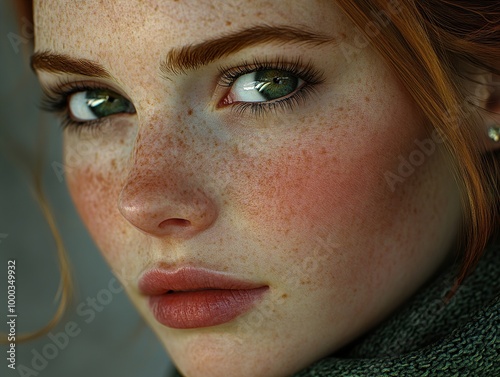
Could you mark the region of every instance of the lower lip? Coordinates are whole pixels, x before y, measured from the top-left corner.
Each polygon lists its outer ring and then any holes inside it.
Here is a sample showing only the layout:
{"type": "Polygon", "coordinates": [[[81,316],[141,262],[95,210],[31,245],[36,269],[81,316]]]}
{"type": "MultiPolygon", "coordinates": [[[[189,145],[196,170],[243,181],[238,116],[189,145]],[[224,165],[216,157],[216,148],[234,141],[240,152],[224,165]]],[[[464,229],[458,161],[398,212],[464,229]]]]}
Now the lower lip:
{"type": "Polygon", "coordinates": [[[263,287],[254,289],[231,290],[217,289],[183,292],[177,292],[154,296],[149,297],[149,305],[152,312],[158,322],[168,327],[181,329],[185,329],[215,326],[229,322],[240,315],[250,310],[263,295],[269,287],[263,287]]]}

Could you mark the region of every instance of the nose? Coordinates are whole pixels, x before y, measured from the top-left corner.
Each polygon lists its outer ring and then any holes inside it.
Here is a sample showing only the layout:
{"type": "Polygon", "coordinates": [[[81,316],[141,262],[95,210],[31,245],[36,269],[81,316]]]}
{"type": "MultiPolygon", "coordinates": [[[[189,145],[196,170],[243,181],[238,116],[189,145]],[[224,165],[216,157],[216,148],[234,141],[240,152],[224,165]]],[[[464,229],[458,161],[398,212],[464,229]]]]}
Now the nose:
{"type": "Polygon", "coordinates": [[[138,181],[133,181],[124,187],[121,193],[119,201],[119,209],[123,217],[131,224],[142,231],[157,237],[189,238],[211,226],[217,217],[217,211],[210,199],[199,190],[183,190],[174,193],[168,185],[150,184],[138,181]]]}
{"type": "Polygon", "coordinates": [[[124,218],[131,224],[142,231],[156,237],[189,238],[209,228],[216,220],[218,211],[215,203],[203,189],[199,182],[198,177],[192,170],[197,168],[186,162],[188,151],[181,153],[171,142],[167,145],[162,145],[156,140],[148,145],[136,145],[132,167],[126,179],[121,191],[118,204],[119,210],[124,218]]]}

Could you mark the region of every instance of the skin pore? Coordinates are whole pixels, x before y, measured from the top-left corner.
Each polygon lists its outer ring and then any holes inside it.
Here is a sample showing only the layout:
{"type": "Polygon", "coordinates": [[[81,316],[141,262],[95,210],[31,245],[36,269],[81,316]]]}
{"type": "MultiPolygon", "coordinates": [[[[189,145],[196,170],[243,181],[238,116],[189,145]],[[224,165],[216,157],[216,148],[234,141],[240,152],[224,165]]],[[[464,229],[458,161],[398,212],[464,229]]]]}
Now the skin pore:
{"type": "Polygon", "coordinates": [[[287,376],[332,353],[376,325],[412,295],[442,265],[454,243],[460,215],[458,191],[441,144],[416,170],[392,191],[383,173],[397,171],[402,159],[418,148],[414,141],[427,139],[430,133],[421,114],[397,78],[370,46],[356,51],[356,59],[347,62],[340,45],[355,38],[356,31],[332,1],[142,1],[115,3],[96,1],[68,3],[62,0],[35,1],[35,51],[92,61],[102,66],[100,77],[56,72],[74,65],[74,61],[33,64],[42,85],[50,94],[58,87],[76,83],[78,88],[104,88],[117,93],[131,103],[135,111],[113,114],[90,126],[79,125],[66,128],[64,147],[67,185],[80,215],[109,264],[182,373],[188,376],[287,376]],[[158,266],[168,268],[191,266],[222,272],[239,279],[270,286],[264,297],[252,310],[230,322],[217,326],[194,329],[171,329],[156,321],[137,285],[143,272],[158,266]],[[221,79],[225,72],[257,63],[283,71],[297,69],[304,86],[279,105],[243,106],[235,90],[221,79]],[[264,25],[268,27],[292,27],[319,35],[316,41],[295,41],[291,38],[268,37],[201,65],[179,71],[165,68],[166,57],[176,56],[172,51],[264,25]]]}

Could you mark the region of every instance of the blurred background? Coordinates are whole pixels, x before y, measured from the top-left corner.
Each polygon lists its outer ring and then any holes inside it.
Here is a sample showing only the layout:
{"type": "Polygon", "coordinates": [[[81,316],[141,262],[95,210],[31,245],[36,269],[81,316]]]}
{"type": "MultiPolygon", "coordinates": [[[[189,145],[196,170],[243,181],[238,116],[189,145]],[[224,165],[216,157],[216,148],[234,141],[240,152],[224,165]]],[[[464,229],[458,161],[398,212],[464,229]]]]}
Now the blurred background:
{"type": "Polygon", "coordinates": [[[67,191],[62,170],[61,132],[55,118],[38,111],[40,89],[28,63],[33,35],[32,25],[25,19],[19,26],[11,1],[1,1],[0,6],[0,246],[0,333],[5,334],[8,330],[7,319],[7,260],[16,260],[16,320],[17,334],[35,331],[46,325],[54,315],[57,306],[54,300],[60,279],[55,242],[34,195],[34,176],[38,165],[42,167],[44,187],[69,254],[76,288],[74,303],[59,325],[48,334],[29,342],[16,345],[16,371],[9,368],[6,358],[8,347],[1,345],[0,376],[81,377],[93,376],[104,377],[165,377],[170,364],[164,351],[152,333],[144,324],[113,277],[75,212],[67,191]],[[60,334],[68,332],[75,336],[66,337],[60,334]],[[90,303],[94,298],[96,303],[94,308],[90,303]]]}

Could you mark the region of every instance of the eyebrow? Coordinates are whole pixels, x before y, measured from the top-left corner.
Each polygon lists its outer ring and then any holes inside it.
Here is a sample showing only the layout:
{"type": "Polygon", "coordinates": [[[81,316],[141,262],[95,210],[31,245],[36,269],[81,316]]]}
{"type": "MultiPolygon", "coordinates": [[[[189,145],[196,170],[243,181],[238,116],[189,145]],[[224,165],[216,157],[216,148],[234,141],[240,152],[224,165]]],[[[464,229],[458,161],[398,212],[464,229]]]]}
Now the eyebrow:
{"type": "MultiPolygon", "coordinates": [[[[223,35],[207,41],[172,49],[167,53],[166,57],[160,64],[160,71],[167,77],[171,74],[182,74],[188,71],[208,64],[219,59],[223,58],[249,47],[265,43],[279,43],[284,44],[289,43],[318,46],[329,43],[336,43],[336,38],[313,32],[304,27],[258,25],[229,34],[223,35]]],[[[92,60],[80,58],[74,58],[68,55],[55,53],[48,51],[40,51],[33,54],[31,58],[31,69],[36,72],[41,70],[53,73],[63,73],[110,79],[112,76],[104,66],[92,60]]]]}
{"type": "Polygon", "coordinates": [[[304,27],[300,28],[285,26],[258,25],[229,34],[223,35],[214,39],[192,45],[171,49],[160,66],[161,72],[166,75],[187,73],[186,71],[206,65],[214,61],[228,56],[246,48],[260,44],[273,42],[285,44],[290,43],[310,45],[318,46],[323,44],[335,42],[335,38],[313,32],[304,27]]]}
{"type": "Polygon", "coordinates": [[[100,64],[91,60],[80,58],[73,58],[68,55],[64,54],[53,53],[49,51],[43,51],[39,52],[36,52],[32,55],[30,64],[31,68],[34,72],[41,70],[53,73],[64,73],[103,78],[111,79],[111,74],[100,64]]]}

